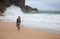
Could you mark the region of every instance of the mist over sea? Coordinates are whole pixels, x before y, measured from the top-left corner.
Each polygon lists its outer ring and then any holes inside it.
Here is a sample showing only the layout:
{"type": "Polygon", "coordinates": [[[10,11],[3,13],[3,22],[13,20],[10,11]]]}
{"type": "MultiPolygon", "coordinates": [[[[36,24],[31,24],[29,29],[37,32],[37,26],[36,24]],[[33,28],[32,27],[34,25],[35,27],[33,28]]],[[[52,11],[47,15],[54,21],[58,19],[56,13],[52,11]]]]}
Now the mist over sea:
{"type": "MultiPolygon", "coordinates": [[[[60,13],[53,13],[53,14],[49,12],[50,13],[41,13],[40,10],[37,12],[25,13],[22,12],[20,8],[14,5],[9,6],[11,7],[6,8],[6,11],[4,12],[4,16],[0,16],[0,20],[7,22],[12,22],[16,23],[16,20],[18,16],[21,16],[21,24],[25,26],[26,27],[38,30],[41,30],[53,33],[58,34],[60,34],[60,13]]],[[[33,7],[32,4],[31,6],[33,7]]],[[[27,1],[26,3],[28,3],[27,1]]],[[[34,6],[35,6],[35,5],[34,4],[34,6]]],[[[37,9],[37,6],[36,7],[37,9]]]]}

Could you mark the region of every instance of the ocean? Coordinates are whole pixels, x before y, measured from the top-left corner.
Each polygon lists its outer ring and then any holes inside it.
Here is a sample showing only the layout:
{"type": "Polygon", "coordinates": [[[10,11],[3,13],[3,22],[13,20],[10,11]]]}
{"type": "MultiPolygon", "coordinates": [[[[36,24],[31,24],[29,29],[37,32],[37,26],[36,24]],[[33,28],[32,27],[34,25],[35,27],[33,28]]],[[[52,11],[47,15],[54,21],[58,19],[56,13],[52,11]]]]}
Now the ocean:
{"type": "Polygon", "coordinates": [[[4,16],[0,16],[0,21],[5,21],[5,22],[13,22],[16,23],[16,20],[18,16],[21,16],[21,25],[23,25],[23,26],[31,29],[34,29],[34,30],[40,30],[40,31],[50,32],[50,33],[54,33],[54,34],[60,34],[60,0],[25,0],[25,5],[31,6],[32,8],[37,8],[39,11],[38,12],[23,13],[20,8],[14,5],[12,5],[9,7],[8,8],[6,7],[6,9],[4,13],[4,16]],[[42,11],[42,10],[45,10],[45,11],[42,11]],[[57,10],[57,12],[55,10],[57,10]],[[49,10],[50,10],[50,11],[49,10]],[[46,12],[47,11],[47,12],[46,12]],[[55,11],[55,12],[54,12],[55,11]]]}
{"type": "Polygon", "coordinates": [[[4,16],[0,16],[0,20],[3,21],[8,22],[12,22],[16,23],[16,20],[18,16],[21,16],[21,25],[22,25],[29,28],[38,30],[42,30],[48,32],[55,33],[56,34],[60,34],[60,14],[56,14],[46,13],[41,13],[37,12],[39,13],[36,12],[32,13],[34,12],[28,13],[23,13],[20,8],[14,5],[11,5],[8,9],[7,7],[5,13],[4,11],[4,16]]]}

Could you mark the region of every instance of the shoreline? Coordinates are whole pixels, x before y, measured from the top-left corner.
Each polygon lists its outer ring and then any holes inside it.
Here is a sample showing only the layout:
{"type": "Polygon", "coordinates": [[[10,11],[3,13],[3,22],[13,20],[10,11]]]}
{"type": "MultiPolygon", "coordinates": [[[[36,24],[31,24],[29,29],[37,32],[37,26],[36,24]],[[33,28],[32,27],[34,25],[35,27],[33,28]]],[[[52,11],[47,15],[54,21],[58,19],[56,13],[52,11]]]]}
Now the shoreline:
{"type": "MultiPolygon", "coordinates": [[[[33,30],[45,32],[53,34],[59,34],[60,36],[60,32],[56,30],[49,29],[43,28],[38,28],[40,29],[36,28],[33,28],[25,27],[28,28],[33,30]]],[[[16,23],[14,22],[7,21],[9,22],[5,21],[0,21],[0,22],[7,23],[12,23],[16,25],[16,23]]],[[[21,26],[26,27],[25,26],[21,24],[21,26]]]]}
{"type": "Polygon", "coordinates": [[[0,39],[60,39],[60,34],[53,34],[46,32],[36,30],[28,28],[25,27],[21,25],[21,27],[20,31],[18,31],[16,25],[15,27],[15,23],[5,22],[0,22],[0,39]]]}
{"type": "Polygon", "coordinates": [[[34,30],[45,32],[53,34],[60,34],[60,31],[49,29],[44,28],[38,29],[39,28],[34,28],[34,30]]]}

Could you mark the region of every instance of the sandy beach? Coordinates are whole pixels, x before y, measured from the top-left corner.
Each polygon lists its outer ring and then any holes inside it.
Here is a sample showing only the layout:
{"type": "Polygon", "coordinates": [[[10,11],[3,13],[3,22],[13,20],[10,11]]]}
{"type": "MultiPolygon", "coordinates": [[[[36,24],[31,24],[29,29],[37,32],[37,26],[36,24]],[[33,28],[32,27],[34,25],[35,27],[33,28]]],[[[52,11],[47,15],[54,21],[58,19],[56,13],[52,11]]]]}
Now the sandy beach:
{"type": "Polygon", "coordinates": [[[4,22],[0,22],[0,39],[60,39],[60,35],[58,34],[54,34],[46,32],[40,31],[35,30],[27,28],[23,26],[21,26],[20,31],[18,31],[15,23],[4,22]]]}

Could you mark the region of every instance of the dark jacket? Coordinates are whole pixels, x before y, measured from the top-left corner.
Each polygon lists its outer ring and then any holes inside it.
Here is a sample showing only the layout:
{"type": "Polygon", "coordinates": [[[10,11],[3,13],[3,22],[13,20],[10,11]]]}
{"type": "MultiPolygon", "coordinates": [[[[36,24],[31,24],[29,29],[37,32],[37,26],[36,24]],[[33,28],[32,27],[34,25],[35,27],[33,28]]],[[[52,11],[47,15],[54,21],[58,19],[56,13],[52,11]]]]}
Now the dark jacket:
{"type": "Polygon", "coordinates": [[[16,24],[19,25],[20,25],[21,21],[21,19],[17,19],[16,24]]]}

